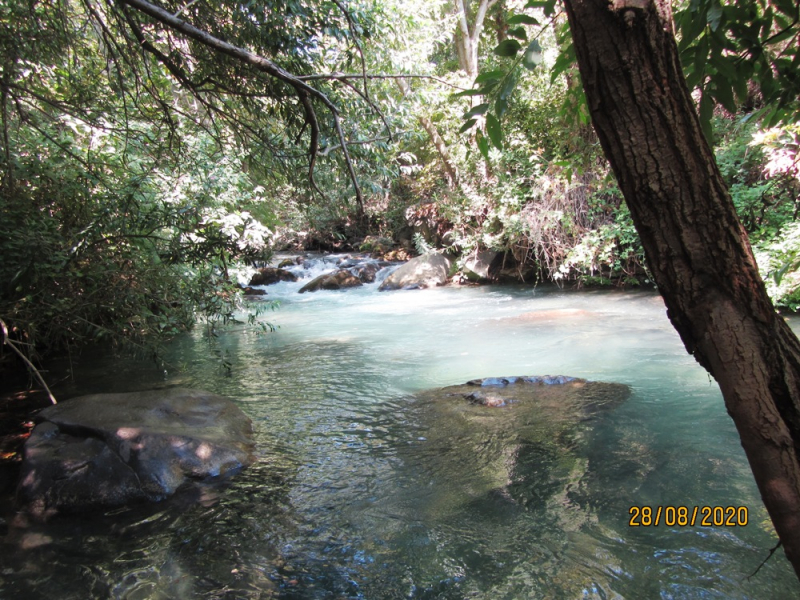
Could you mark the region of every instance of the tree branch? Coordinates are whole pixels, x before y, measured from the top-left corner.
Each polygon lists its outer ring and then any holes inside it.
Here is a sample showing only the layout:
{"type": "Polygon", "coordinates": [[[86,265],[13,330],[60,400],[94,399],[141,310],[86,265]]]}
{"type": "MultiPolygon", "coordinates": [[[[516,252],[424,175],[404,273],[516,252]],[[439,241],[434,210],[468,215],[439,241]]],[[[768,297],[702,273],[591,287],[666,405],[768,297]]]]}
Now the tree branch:
{"type": "Polygon", "coordinates": [[[52,404],[57,404],[57,401],[38,370],[33,364],[16,345],[14,341],[10,339],[6,323],[0,318],[0,330],[2,331],[3,339],[3,345],[6,345],[21,358],[32,373],[39,381],[46,391],[52,404]]]}
{"type": "MultiPolygon", "coordinates": [[[[123,5],[127,5],[151,17],[157,21],[208,47],[237,60],[246,63],[291,86],[303,102],[302,92],[307,96],[306,100],[313,98],[321,102],[332,114],[336,131],[344,150],[346,164],[355,190],[359,213],[363,216],[363,198],[351,159],[347,151],[345,138],[342,130],[338,108],[326,95],[267,59],[245,49],[233,45],[189,24],[163,9],[143,0],[119,0],[123,5]]],[[[312,167],[316,152],[316,146],[312,144],[312,167]]],[[[314,107],[309,103],[312,115],[314,107]]],[[[306,117],[310,113],[306,108],[306,117]]],[[[316,185],[312,179],[312,185],[316,185]]]]}
{"type": "Polygon", "coordinates": [[[461,91],[466,91],[467,89],[449,82],[436,76],[417,74],[368,74],[364,75],[358,74],[330,73],[332,74],[318,74],[299,76],[296,78],[302,81],[325,80],[340,80],[359,79],[365,77],[369,79],[429,79],[437,82],[449,87],[457,89],[461,91]]]}

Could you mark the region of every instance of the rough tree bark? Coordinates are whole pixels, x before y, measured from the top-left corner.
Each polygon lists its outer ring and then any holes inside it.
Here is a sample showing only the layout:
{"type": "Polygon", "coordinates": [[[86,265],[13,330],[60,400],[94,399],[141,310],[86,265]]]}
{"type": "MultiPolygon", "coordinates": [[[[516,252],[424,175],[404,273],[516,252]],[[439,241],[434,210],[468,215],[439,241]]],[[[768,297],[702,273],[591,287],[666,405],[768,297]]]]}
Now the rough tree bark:
{"type": "Polygon", "coordinates": [[[748,240],[703,133],[680,67],[669,0],[565,0],[582,79],[595,129],[619,183],[644,246],[648,262],[668,310],[668,314],[689,353],[714,376],[720,386],[728,412],[733,418],[763,499],[791,564],[800,578],[800,343],[772,306],[758,272],[748,240]]]}

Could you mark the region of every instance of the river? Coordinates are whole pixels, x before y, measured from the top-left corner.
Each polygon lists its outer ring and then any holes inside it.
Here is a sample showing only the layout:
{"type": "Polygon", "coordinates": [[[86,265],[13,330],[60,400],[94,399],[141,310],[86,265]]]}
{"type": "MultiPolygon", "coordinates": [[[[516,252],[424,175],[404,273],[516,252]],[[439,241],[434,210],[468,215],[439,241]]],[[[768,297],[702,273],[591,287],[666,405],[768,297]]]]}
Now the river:
{"type": "MultiPolygon", "coordinates": [[[[148,507],[127,508],[89,517],[60,517],[43,524],[8,517],[0,562],[0,598],[118,599],[219,598],[507,599],[570,598],[778,599],[799,597],[800,587],[781,549],[751,578],[776,541],[718,387],[686,352],[666,317],[661,297],[651,291],[569,291],[550,286],[457,287],[378,293],[375,284],[349,290],[297,294],[304,281],[279,283],[265,289],[281,305],[256,317],[279,328],[270,334],[248,325],[231,326],[210,341],[201,328],[176,340],[169,348],[164,372],[144,360],[83,356],[70,394],[179,385],[201,388],[233,398],[253,420],[257,431],[257,463],[224,486],[148,507]],[[515,420],[514,407],[480,409],[499,416],[475,417],[469,427],[458,425],[450,413],[419,397],[421,391],[484,377],[549,374],[628,384],[632,394],[622,405],[556,431],[515,420]],[[631,507],[663,507],[662,520],[682,507],[745,507],[747,526],[630,525],[631,507]]],[[[318,263],[313,272],[332,266],[318,263]]]]}

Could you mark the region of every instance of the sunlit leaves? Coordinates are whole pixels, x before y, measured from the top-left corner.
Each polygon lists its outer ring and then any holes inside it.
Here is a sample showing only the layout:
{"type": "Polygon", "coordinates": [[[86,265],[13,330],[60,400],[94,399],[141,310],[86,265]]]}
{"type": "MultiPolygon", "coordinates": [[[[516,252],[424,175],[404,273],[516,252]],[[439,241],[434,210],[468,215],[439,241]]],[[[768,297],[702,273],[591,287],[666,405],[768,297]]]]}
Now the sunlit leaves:
{"type": "Polygon", "coordinates": [[[690,89],[700,88],[702,94],[700,111],[706,133],[710,135],[710,117],[713,112],[712,104],[719,104],[732,114],[750,99],[749,83],[754,82],[765,106],[760,114],[767,124],[774,124],[800,112],[800,76],[800,6],[796,2],[783,0],[779,2],[760,0],[748,3],[714,0],[694,0],[675,12],[675,18],[680,40],[681,59],[690,89]]]}

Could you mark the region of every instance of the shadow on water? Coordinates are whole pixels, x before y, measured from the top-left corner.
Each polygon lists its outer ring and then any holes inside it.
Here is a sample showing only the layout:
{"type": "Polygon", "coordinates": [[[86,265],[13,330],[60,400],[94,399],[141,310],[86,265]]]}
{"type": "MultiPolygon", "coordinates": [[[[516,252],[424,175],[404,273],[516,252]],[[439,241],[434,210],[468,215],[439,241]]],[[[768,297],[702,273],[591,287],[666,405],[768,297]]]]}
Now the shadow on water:
{"type": "Polygon", "coordinates": [[[370,289],[295,295],[301,281],[269,292],[284,299],[283,308],[267,317],[282,326],[275,335],[259,335],[245,328],[233,328],[215,341],[232,365],[228,377],[199,333],[182,337],[171,346],[166,376],[146,362],[84,356],[71,394],[179,385],[199,388],[234,398],[253,421],[257,434],[257,462],[228,483],[153,505],[126,508],[88,517],[60,517],[41,524],[9,511],[0,523],[0,598],[164,598],[396,599],[531,598],[707,598],[768,599],[798,597],[800,589],[786,560],[777,554],[751,582],[747,579],[775,543],[738,441],[716,390],[683,350],[655,296],[642,293],[568,293],[553,289],[474,288],[379,294],[370,289]],[[458,395],[442,398],[420,390],[456,385],[477,377],[560,374],[629,385],[631,397],[606,408],[554,399],[532,403],[519,398],[499,409],[477,405],[458,395]],[[750,520],[746,527],[629,527],[630,506],[747,506],[750,520]]]}

